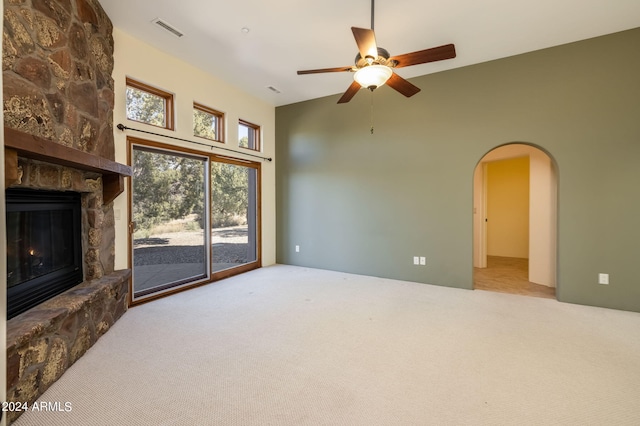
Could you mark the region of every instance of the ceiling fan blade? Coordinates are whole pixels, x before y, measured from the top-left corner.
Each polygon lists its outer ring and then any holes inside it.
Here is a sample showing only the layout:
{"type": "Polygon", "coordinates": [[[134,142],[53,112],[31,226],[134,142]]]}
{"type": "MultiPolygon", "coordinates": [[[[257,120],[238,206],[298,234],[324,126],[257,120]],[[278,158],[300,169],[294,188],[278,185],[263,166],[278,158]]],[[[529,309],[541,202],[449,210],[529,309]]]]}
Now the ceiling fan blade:
{"type": "Polygon", "coordinates": [[[299,75],[310,74],[321,73],[338,72],[342,72],[353,71],[353,67],[349,66],[350,67],[343,67],[329,68],[321,69],[303,70],[297,71],[298,76],[299,75]]]}
{"type": "Polygon", "coordinates": [[[370,29],[359,28],[357,27],[351,27],[356,42],[358,46],[359,51],[362,58],[369,56],[374,59],[378,57],[378,51],[374,31],[370,29]]]}
{"type": "Polygon", "coordinates": [[[405,96],[410,97],[418,93],[421,89],[406,80],[395,73],[393,73],[386,83],[388,85],[405,96]]]}
{"type": "Polygon", "coordinates": [[[449,44],[433,48],[395,56],[389,59],[398,63],[394,68],[399,68],[419,64],[455,58],[456,56],[455,46],[453,44],[449,44]]]}
{"type": "Polygon", "coordinates": [[[354,80],[347,90],[343,95],[338,101],[338,104],[342,103],[346,103],[350,101],[361,88],[361,85],[354,80]]]}

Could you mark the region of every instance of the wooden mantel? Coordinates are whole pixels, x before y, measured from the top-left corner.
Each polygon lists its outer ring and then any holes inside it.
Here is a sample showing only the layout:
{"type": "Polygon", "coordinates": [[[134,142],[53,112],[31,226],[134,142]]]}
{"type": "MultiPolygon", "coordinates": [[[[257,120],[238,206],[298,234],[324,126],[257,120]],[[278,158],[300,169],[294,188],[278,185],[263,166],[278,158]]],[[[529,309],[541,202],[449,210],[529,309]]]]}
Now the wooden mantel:
{"type": "Polygon", "coordinates": [[[132,172],[131,167],[85,152],[59,144],[47,139],[22,132],[5,126],[4,131],[5,163],[5,188],[17,181],[18,156],[42,161],[50,163],[102,174],[104,203],[108,204],[124,191],[124,177],[131,176],[132,172]]]}

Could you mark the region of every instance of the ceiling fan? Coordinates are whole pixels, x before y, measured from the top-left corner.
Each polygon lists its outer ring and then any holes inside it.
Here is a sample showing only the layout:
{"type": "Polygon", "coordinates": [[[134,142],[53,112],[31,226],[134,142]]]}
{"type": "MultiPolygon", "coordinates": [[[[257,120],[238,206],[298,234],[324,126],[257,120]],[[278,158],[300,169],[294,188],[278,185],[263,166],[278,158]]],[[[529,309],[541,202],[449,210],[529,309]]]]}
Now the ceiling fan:
{"type": "Polygon", "coordinates": [[[355,66],[296,71],[298,75],[334,72],[354,72],[354,80],[337,103],[348,103],[362,87],[366,88],[372,91],[386,83],[391,87],[405,96],[410,97],[422,90],[395,73],[392,69],[454,58],[456,57],[455,46],[450,44],[395,56],[391,56],[387,50],[377,46],[374,31],[374,0],[371,0],[371,29],[351,27],[359,52],[355,58],[355,66]]]}

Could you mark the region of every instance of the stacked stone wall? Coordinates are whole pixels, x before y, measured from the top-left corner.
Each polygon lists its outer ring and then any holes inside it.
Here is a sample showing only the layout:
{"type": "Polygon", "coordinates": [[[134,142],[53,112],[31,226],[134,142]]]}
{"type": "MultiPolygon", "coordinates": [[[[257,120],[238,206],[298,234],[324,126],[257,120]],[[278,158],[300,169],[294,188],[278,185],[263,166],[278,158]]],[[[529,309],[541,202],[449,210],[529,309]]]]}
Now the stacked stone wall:
{"type": "MultiPolygon", "coordinates": [[[[4,125],[108,160],[114,160],[113,110],[114,102],[112,23],[97,0],[4,0],[3,51],[2,64],[4,125]]],[[[130,270],[114,272],[115,242],[113,203],[104,204],[101,175],[28,158],[18,157],[19,180],[14,187],[78,192],[82,194],[83,263],[85,282],[7,322],[7,400],[31,404],[81,356],[127,310],[130,270]]],[[[20,412],[7,413],[9,423],[19,416],[20,412]]]]}
{"type": "Polygon", "coordinates": [[[3,52],[3,101],[5,125],[71,147],[109,159],[114,161],[113,110],[114,96],[112,23],[98,2],[93,0],[4,0],[3,52]]]}
{"type": "MultiPolygon", "coordinates": [[[[113,50],[112,23],[98,2],[94,0],[5,0],[3,40],[3,81],[4,125],[70,147],[111,160],[115,157],[113,126],[113,50]]],[[[87,263],[86,278],[93,279],[114,271],[114,229],[112,204],[103,205],[101,194],[96,194],[90,214],[93,224],[90,235],[95,250],[90,253],[97,261],[87,263]]],[[[26,159],[20,159],[24,180],[17,186],[64,190],[71,190],[64,185],[59,185],[57,180],[81,173],[57,166],[38,165],[26,159]],[[46,182],[47,176],[57,182],[46,182]]]]}

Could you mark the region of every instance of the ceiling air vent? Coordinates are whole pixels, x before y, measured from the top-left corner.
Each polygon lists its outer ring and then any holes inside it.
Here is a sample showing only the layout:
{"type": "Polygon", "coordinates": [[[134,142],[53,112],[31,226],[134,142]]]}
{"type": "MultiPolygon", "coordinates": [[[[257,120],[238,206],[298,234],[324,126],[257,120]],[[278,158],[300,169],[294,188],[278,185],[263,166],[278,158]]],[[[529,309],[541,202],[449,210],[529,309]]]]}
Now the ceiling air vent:
{"type": "Polygon", "coordinates": [[[166,30],[178,37],[182,37],[184,34],[170,24],[163,20],[159,18],[155,19],[151,22],[166,30]]]}
{"type": "Polygon", "coordinates": [[[273,92],[279,94],[282,92],[273,86],[268,86],[267,88],[273,92]]]}

